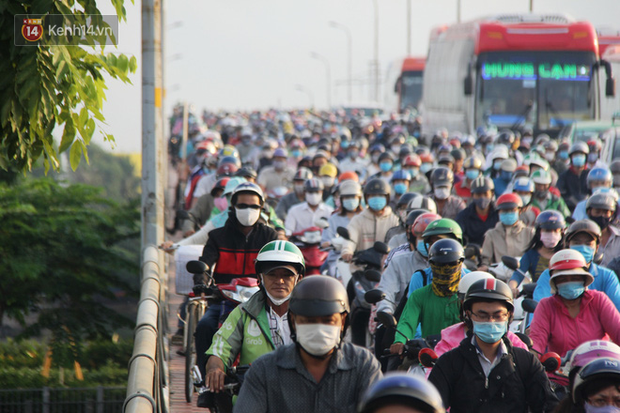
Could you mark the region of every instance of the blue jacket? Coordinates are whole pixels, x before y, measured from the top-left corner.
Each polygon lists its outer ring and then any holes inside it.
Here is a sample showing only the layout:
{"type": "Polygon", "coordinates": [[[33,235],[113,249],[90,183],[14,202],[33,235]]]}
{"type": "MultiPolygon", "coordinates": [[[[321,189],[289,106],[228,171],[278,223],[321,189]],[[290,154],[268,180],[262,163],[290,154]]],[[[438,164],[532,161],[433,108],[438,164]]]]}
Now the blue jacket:
{"type": "MultiPolygon", "coordinates": [[[[594,290],[604,292],[614,304],[616,308],[620,311],[620,285],[618,278],[614,272],[605,267],[599,266],[595,264],[591,264],[589,271],[594,277],[594,282],[587,288],[594,290]]],[[[539,277],[536,288],[533,295],[534,300],[539,301],[544,298],[552,296],[549,282],[550,276],[548,268],[539,277]]]]}

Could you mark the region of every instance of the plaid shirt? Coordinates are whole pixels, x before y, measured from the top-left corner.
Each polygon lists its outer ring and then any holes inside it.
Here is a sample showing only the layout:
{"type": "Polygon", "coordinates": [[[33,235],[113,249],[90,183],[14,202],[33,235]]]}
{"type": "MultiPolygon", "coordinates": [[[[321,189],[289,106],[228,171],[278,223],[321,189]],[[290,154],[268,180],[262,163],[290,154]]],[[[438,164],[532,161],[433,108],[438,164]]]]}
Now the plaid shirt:
{"type": "Polygon", "coordinates": [[[277,349],[283,345],[292,343],[290,336],[291,335],[290,328],[288,322],[288,312],[281,317],[276,313],[275,313],[271,307],[269,307],[268,316],[271,336],[274,344],[277,349]]]}

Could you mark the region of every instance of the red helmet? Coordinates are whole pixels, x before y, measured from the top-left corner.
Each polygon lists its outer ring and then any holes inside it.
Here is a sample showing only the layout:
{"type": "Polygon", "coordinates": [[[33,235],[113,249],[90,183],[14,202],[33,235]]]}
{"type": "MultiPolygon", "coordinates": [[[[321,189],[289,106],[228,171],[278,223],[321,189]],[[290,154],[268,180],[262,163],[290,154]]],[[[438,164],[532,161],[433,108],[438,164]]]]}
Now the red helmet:
{"type": "Polygon", "coordinates": [[[425,153],[420,155],[420,159],[422,163],[433,163],[434,161],[434,156],[430,153],[425,153]]]}
{"type": "Polygon", "coordinates": [[[422,162],[420,156],[414,153],[413,153],[409,155],[404,159],[403,166],[405,166],[420,167],[422,162]]]}
{"type": "Polygon", "coordinates": [[[508,210],[516,208],[520,208],[524,205],[521,198],[518,194],[512,193],[507,193],[500,196],[497,200],[497,210],[508,210]]]}
{"type": "Polygon", "coordinates": [[[433,213],[429,212],[420,215],[416,219],[411,227],[411,231],[414,236],[418,237],[422,236],[423,233],[431,222],[438,220],[442,218],[440,215],[433,213]]]}
{"type": "Polygon", "coordinates": [[[347,180],[351,180],[357,182],[359,182],[359,176],[353,171],[346,171],[348,172],[343,172],[339,177],[339,182],[341,182],[347,180]]]}

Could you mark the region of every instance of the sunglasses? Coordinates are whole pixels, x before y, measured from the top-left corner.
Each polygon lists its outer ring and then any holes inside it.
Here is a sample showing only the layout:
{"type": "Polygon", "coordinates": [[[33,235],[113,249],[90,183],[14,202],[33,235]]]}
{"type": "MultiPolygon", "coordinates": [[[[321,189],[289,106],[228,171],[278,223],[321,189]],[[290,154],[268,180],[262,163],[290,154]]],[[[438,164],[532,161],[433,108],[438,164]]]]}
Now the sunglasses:
{"type": "Polygon", "coordinates": [[[261,209],[261,206],[259,205],[253,205],[242,203],[240,204],[235,205],[235,206],[236,209],[243,210],[250,208],[251,209],[257,210],[261,209]]]}

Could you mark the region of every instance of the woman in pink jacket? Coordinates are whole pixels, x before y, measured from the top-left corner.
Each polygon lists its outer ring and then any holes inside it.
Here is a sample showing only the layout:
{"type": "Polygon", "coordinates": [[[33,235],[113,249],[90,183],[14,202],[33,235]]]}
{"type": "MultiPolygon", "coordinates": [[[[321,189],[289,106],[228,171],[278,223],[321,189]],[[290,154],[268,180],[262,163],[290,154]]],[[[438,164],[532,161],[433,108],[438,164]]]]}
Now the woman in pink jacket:
{"type": "Polygon", "coordinates": [[[586,289],[594,280],[592,275],[585,270],[586,264],[582,254],[578,250],[566,249],[555,253],[550,262],[550,285],[553,296],[541,300],[536,308],[531,326],[530,337],[534,343],[533,349],[540,353],[555,352],[563,356],[570,350],[589,340],[601,339],[607,334],[615,344],[620,344],[620,314],[611,301],[604,293],[586,289]]]}

